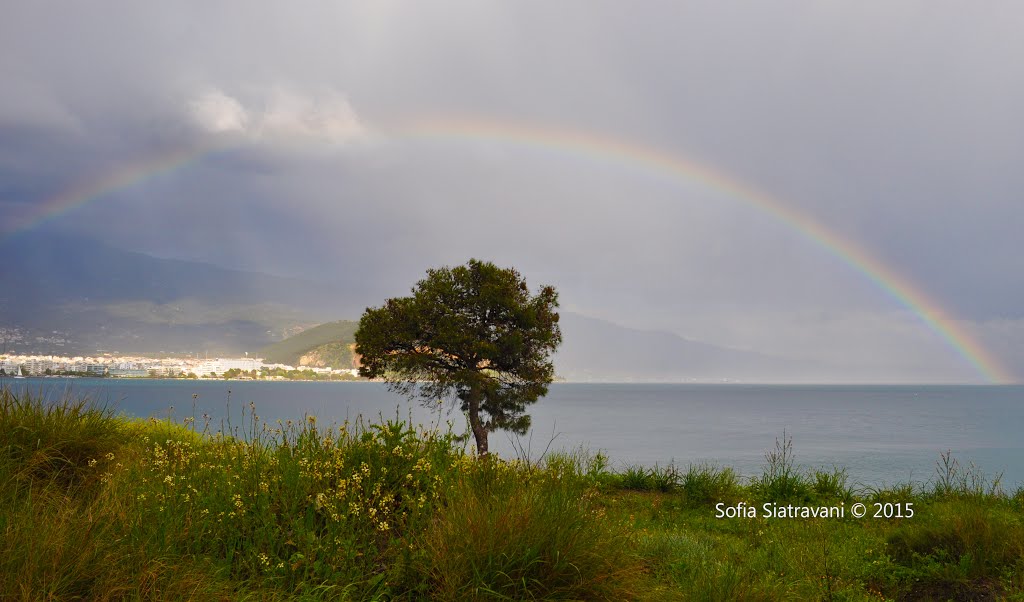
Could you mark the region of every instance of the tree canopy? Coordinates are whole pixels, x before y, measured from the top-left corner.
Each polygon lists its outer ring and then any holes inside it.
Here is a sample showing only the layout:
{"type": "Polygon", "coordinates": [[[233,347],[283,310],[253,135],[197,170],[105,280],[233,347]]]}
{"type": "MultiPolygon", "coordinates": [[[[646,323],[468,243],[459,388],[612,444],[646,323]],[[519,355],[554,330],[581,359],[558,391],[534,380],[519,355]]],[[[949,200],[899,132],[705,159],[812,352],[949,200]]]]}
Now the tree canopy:
{"type": "Polygon", "coordinates": [[[551,286],[542,286],[532,295],[523,278],[513,268],[501,268],[492,263],[471,259],[466,265],[428,270],[427,276],[413,287],[411,296],[388,299],[382,307],[366,309],[355,334],[360,376],[385,379],[392,390],[427,401],[454,397],[467,415],[480,455],[488,452],[488,433],[501,428],[523,435],[531,425],[525,408],[546,393],[555,373],[550,357],[561,342],[557,291],[551,286]]]}

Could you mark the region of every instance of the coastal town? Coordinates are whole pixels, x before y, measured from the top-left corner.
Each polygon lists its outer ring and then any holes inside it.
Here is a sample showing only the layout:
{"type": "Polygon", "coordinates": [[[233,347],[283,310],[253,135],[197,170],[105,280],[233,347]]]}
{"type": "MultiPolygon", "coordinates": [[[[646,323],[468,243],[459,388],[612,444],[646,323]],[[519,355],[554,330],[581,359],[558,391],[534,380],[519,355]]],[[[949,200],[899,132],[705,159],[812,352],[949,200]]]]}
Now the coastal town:
{"type": "Polygon", "coordinates": [[[106,354],[91,356],[68,357],[49,355],[12,355],[0,355],[0,376],[19,377],[70,376],[125,378],[230,378],[248,380],[350,380],[358,377],[358,370],[354,368],[344,368],[297,366],[275,363],[267,364],[260,358],[245,357],[229,358],[200,358],[188,357],[160,358],[106,354]]]}

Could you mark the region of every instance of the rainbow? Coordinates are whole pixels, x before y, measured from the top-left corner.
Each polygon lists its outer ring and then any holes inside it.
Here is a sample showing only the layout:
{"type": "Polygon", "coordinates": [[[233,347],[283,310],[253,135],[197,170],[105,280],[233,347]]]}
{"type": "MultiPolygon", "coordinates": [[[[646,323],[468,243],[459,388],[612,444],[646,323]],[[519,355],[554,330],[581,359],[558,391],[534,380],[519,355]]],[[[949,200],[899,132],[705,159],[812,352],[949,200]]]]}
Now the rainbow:
{"type": "Polygon", "coordinates": [[[36,227],[45,221],[67,213],[118,190],[129,188],[157,176],[186,167],[218,151],[228,149],[227,145],[221,142],[173,148],[161,153],[138,157],[120,164],[117,169],[104,174],[75,181],[52,196],[33,204],[26,212],[8,218],[0,228],[0,237],[36,227]]]}
{"type": "MultiPolygon", "coordinates": [[[[880,262],[864,249],[818,222],[781,202],[709,167],[667,151],[589,132],[548,126],[459,118],[432,118],[415,122],[386,133],[389,140],[400,141],[412,139],[497,142],[534,149],[541,148],[574,156],[584,156],[604,162],[629,165],[642,170],[697,184],[736,200],[772,217],[837,258],[918,317],[986,381],[999,384],[1015,382],[1014,376],[965,328],[951,317],[940,305],[907,279],[880,262]]],[[[182,149],[132,162],[104,177],[77,183],[39,204],[37,209],[7,232],[31,228],[44,220],[67,212],[116,190],[132,186],[151,177],[186,166],[225,146],[221,144],[182,149]]]]}
{"type": "Polygon", "coordinates": [[[501,122],[460,119],[421,120],[408,129],[409,134],[426,138],[458,138],[472,140],[494,140],[531,147],[539,146],[573,155],[583,154],[601,160],[627,164],[699,184],[757,209],[781,222],[863,275],[877,287],[913,313],[962,357],[986,380],[992,383],[1009,383],[1015,380],[1013,376],[992,353],[985,349],[969,331],[952,319],[939,303],[929,297],[911,282],[880,262],[859,246],[814,220],[768,195],[753,189],[709,167],[665,151],[583,131],[501,122]]]}

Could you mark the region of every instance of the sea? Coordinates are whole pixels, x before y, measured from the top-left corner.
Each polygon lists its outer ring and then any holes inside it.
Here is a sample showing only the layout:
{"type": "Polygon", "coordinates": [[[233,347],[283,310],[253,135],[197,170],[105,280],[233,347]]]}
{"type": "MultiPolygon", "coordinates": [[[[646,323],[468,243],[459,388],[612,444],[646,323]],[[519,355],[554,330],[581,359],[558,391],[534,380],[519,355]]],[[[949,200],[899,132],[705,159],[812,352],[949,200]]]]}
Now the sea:
{"type": "MultiPolygon", "coordinates": [[[[852,486],[879,487],[912,482],[925,485],[935,479],[942,454],[951,454],[960,467],[1012,491],[1024,484],[1024,386],[653,384],[553,383],[547,396],[528,407],[533,429],[521,438],[501,431],[491,434],[491,449],[504,457],[528,456],[534,459],[556,450],[582,450],[605,453],[615,470],[637,465],[685,468],[702,463],[733,467],[743,478],[759,475],[766,464],[766,453],[791,440],[794,463],[806,470],[845,468],[852,486]]],[[[302,382],[57,378],[5,379],[0,385],[57,400],[65,395],[86,396],[122,414],[181,422],[193,416],[200,426],[207,415],[211,430],[244,428],[251,422],[250,406],[263,422],[302,420],[313,414],[321,425],[363,418],[372,421],[396,418],[465,432],[465,417],[449,402],[435,400],[430,408],[390,392],[385,384],[368,382],[302,382]]]]}

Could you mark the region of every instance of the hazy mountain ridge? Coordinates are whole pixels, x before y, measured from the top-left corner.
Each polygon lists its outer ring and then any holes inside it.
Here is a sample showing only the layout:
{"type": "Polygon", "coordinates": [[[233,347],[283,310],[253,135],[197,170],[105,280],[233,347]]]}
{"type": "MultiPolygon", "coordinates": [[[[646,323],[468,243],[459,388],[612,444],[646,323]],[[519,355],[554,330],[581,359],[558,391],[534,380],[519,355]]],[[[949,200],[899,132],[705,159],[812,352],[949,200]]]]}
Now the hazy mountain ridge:
{"type": "Polygon", "coordinates": [[[155,257],[141,253],[114,248],[96,240],[74,236],[21,233],[0,240],[0,256],[15,257],[17,261],[0,262],[0,280],[6,284],[0,292],[0,301],[7,312],[23,312],[39,305],[48,306],[70,302],[87,302],[91,304],[142,301],[163,305],[188,298],[210,306],[249,304],[276,304],[320,314],[339,291],[334,287],[317,282],[225,268],[207,263],[155,257]]]}
{"type": "MultiPolygon", "coordinates": [[[[558,376],[571,381],[618,381],[641,380],[675,382],[693,380],[778,380],[793,367],[787,362],[759,354],[725,348],[690,340],[667,332],[630,329],[605,321],[563,311],[560,322],[564,341],[554,357],[558,376]]],[[[262,349],[260,353],[265,361],[295,365],[329,365],[333,367],[350,367],[352,360],[351,348],[358,322],[343,320],[320,325],[262,349]]]]}
{"type": "Polygon", "coordinates": [[[0,263],[0,350],[70,355],[102,352],[179,354],[186,353],[235,354],[254,350],[323,321],[324,309],[338,293],[331,287],[317,283],[175,259],[164,259],[114,248],[87,238],[23,232],[0,240],[0,256],[17,259],[0,263]]]}
{"type": "MultiPolygon", "coordinates": [[[[0,350],[71,355],[107,352],[154,354],[262,355],[268,362],[298,365],[302,363],[349,367],[353,362],[352,344],[357,323],[348,319],[329,322],[317,318],[326,314],[356,316],[357,310],[338,301],[345,296],[334,286],[180,260],[162,259],[119,249],[88,239],[21,234],[0,241],[0,252],[19,259],[0,264],[0,350]],[[32,244],[31,252],[17,252],[32,244]]],[[[691,340],[668,332],[638,330],[564,311],[561,322],[565,341],[554,357],[558,376],[575,381],[799,380],[804,368],[786,360],[691,340]]]]}
{"type": "Polygon", "coordinates": [[[694,380],[704,381],[725,379],[774,381],[794,372],[792,362],[757,353],[727,348],[688,339],[669,332],[632,329],[602,320],[564,311],[560,320],[564,342],[555,357],[556,370],[560,376],[572,381],[604,381],[643,380],[672,382],[694,380]]]}

